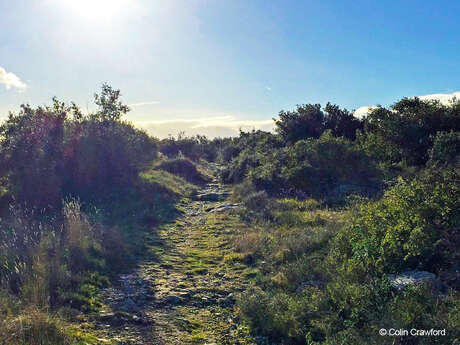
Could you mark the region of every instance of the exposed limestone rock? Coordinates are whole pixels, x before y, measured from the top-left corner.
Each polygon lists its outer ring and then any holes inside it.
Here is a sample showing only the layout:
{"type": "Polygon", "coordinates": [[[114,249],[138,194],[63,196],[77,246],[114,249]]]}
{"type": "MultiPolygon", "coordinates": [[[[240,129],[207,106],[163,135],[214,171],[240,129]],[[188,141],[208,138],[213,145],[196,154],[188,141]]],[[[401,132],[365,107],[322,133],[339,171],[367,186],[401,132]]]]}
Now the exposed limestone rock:
{"type": "Polygon", "coordinates": [[[430,284],[434,286],[437,285],[436,275],[432,273],[425,271],[412,270],[410,271],[406,271],[402,273],[398,274],[389,274],[388,277],[390,280],[392,286],[398,290],[402,290],[409,286],[413,285],[430,284]]]}
{"type": "Polygon", "coordinates": [[[226,199],[229,195],[228,193],[224,192],[207,192],[205,193],[197,194],[194,198],[199,201],[220,201],[226,199]]]}
{"type": "Polygon", "coordinates": [[[218,206],[208,211],[209,212],[221,212],[234,211],[241,210],[242,208],[242,206],[240,204],[236,203],[225,203],[223,204],[218,206]]]}

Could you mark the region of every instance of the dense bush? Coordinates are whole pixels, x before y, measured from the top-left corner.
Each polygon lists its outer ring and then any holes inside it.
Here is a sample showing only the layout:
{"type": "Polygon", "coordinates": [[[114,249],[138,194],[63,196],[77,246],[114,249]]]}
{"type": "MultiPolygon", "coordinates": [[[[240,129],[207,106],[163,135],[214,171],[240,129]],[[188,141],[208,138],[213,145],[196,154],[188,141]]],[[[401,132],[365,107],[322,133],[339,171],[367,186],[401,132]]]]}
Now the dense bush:
{"type": "Polygon", "coordinates": [[[62,197],[62,188],[63,164],[65,125],[68,109],[64,109],[60,103],[54,100],[54,107],[40,107],[34,109],[27,105],[22,105],[20,112],[16,114],[10,113],[8,119],[0,127],[0,143],[1,175],[8,178],[8,189],[15,197],[18,202],[25,202],[42,207],[58,204],[62,197]]]}
{"type": "Polygon", "coordinates": [[[127,122],[115,121],[102,121],[91,119],[72,124],[69,129],[70,138],[68,139],[69,145],[65,147],[64,164],[65,173],[64,184],[64,193],[84,197],[90,197],[104,193],[114,188],[121,188],[131,185],[138,176],[139,172],[150,166],[156,155],[156,146],[154,141],[145,133],[135,128],[127,122]]]}
{"type": "Polygon", "coordinates": [[[241,151],[239,155],[233,159],[226,170],[222,174],[225,182],[240,182],[247,178],[253,182],[258,189],[263,189],[273,195],[289,195],[304,198],[309,196],[330,201],[343,201],[346,195],[353,193],[368,195],[375,195],[380,189],[381,174],[373,160],[362,151],[352,142],[344,138],[337,138],[328,130],[318,139],[301,140],[292,145],[285,147],[280,147],[279,141],[272,135],[267,133],[265,137],[258,133],[255,144],[241,151]]]}
{"type": "Polygon", "coordinates": [[[429,152],[429,165],[450,165],[460,167],[460,132],[452,132],[438,132],[433,141],[433,145],[429,152]]]}
{"type": "Polygon", "coordinates": [[[364,121],[355,119],[350,112],[328,103],[323,110],[320,105],[308,105],[298,106],[294,111],[280,112],[279,119],[275,121],[277,134],[255,131],[246,133],[241,132],[239,137],[231,141],[227,141],[220,152],[229,152],[227,159],[231,159],[221,176],[224,182],[240,183],[245,179],[250,179],[258,189],[263,189],[271,195],[292,196],[299,198],[312,197],[325,200],[331,203],[342,203],[349,194],[357,194],[368,196],[379,195],[383,186],[395,184],[398,176],[412,177],[429,161],[429,165],[458,165],[458,135],[460,127],[460,101],[454,101],[448,106],[435,101],[423,101],[417,98],[400,100],[388,109],[381,107],[374,109],[364,121]]]}
{"type": "Polygon", "coordinates": [[[314,104],[298,105],[294,111],[282,111],[278,114],[279,120],[275,120],[276,130],[283,139],[285,143],[292,144],[299,140],[311,138],[319,138],[324,131],[330,130],[334,136],[343,137],[354,140],[356,131],[362,128],[362,121],[353,116],[353,114],[345,109],[341,109],[336,105],[329,103],[322,110],[320,104],[314,104]]]}
{"type": "Polygon", "coordinates": [[[337,137],[342,137],[346,138],[350,140],[355,140],[356,136],[356,131],[363,128],[363,122],[359,119],[354,116],[352,112],[350,112],[345,109],[340,109],[337,105],[333,105],[329,102],[324,109],[325,115],[325,130],[330,130],[333,135],[337,137]]]}
{"type": "Polygon", "coordinates": [[[321,105],[319,104],[312,105],[311,103],[306,105],[298,106],[295,111],[281,111],[278,115],[280,119],[275,121],[276,128],[277,132],[281,135],[285,142],[289,143],[293,143],[299,140],[310,138],[318,138],[324,130],[324,114],[321,109],[321,105]]]}
{"type": "Polygon", "coordinates": [[[396,272],[406,269],[419,269],[437,272],[443,269],[457,269],[459,256],[456,248],[460,245],[457,228],[460,221],[460,176],[456,170],[437,171],[431,169],[426,175],[411,181],[400,180],[396,186],[386,192],[383,198],[377,202],[365,203],[359,206],[359,212],[352,217],[352,224],[338,239],[338,247],[336,253],[342,253],[346,256],[340,258],[344,265],[349,267],[357,267],[367,274],[374,275],[384,272],[396,272]]]}
{"type": "Polygon", "coordinates": [[[364,125],[365,136],[361,139],[363,147],[368,154],[377,156],[382,160],[394,163],[403,160],[409,164],[424,165],[428,159],[429,150],[433,144],[433,140],[437,132],[446,131],[460,132],[460,101],[455,101],[450,105],[444,105],[437,101],[424,101],[417,98],[404,98],[389,109],[381,107],[374,109],[365,120],[364,125]]]}
{"type": "Polygon", "coordinates": [[[119,91],[104,85],[101,95],[96,95],[96,101],[101,110],[84,117],[75,105],[67,106],[55,99],[53,106],[33,108],[24,104],[18,114],[10,113],[9,118],[0,127],[0,146],[1,174],[8,178],[8,189],[17,202],[40,208],[51,206],[59,207],[61,199],[70,195],[89,199],[108,190],[130,184],[133,179],[137,178],[139,172],[150,164],[156,156],[156,143],[144,132],[134,128],[131,124],[121,121],[120,117],[129,110],[118,101],[119,91]]]}
{"type": "Polygon", "coordinates": [[[199,135],[187,137],[182,133],[180,133],[177,138],[171,137],[164,139],[159,142],[159,151],[163,154],[170,158],[173,158],[180,154],[194,161],[202,159],[209,161],[214,161],[218,158],[219,142],[221,139],[210,140],[204,136],[199,135]]]}
{"type": "Polygon", "coordinates": [[[351,142],[343,138],[336,138],[327,132],[317,140],[299,141],[287,150],[288,159],[283,171],[283,176],[293,188],[299,189],[311,196],[318,198],[326,197],[334,193],[339,197],[348,191],[372,194],[378,189],[378,182],[379,172],[369,157],[361,151],[351,142]]]}
{"type": "MultiPolygon", "coordinates": [[[[270,159],[269,155],[275,155],[280,151],[283,146],[282,141],[280,137],[270,133],[261,131],[253,131],[251,132],[240,132],[240,137],[232,145],[239,154],[233,158],[226,168],[222,171],[221,176],[224,182],[231,183],[240,183],[248,176],[249,172],[259,167],[266,168],[265,161],[270,161],[276,164],[276,160],[270,159]]],[[[269,185],[273,182],[267,177],[269,185]]],[[[261,176],[266,172],[262,171],[261,176]]]]}
{"type": "Polygon", "coordinates": [[[212,141],[216,151],[216,161],[220,163],[227,164],[235,157],[240,153],[242,148],[238,144],[239,138],[216,138],[212,141]]]}

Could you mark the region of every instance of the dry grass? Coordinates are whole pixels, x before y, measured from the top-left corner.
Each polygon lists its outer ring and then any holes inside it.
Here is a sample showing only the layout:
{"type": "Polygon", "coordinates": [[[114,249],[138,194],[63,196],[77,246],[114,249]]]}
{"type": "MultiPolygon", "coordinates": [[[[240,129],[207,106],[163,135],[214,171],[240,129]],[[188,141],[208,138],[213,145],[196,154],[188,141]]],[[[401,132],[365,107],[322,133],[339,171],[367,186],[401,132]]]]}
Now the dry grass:
{"type": "Polygon", "coordinates": [[[264,246],[264,239],[260,232],[246,232],[237,238],[234,243],[236,252],[250,254],[255,254],[260,253],[264,246]]]}
{"type": "Polygon", "coordinates": [[[7,317],[0,322],[0,345],[63,345],[72,344],[72,340],[66,335],[64,324],[56,318],[34,307],[31,307],[24,310],[19,316],[13,317],[7,317]]]}
{"type": "Polygon", "coordinates": [[[65,203],[63,211],[65,218],[65,227],[67,234],[68,242],[71,247],[87,248],[89,245],[89,239],[92,232],[92,228],[88,220],[86,215],[81,211],[81,206],[79,202],[74,200],[72,200],[66,203],[65,203]]]}

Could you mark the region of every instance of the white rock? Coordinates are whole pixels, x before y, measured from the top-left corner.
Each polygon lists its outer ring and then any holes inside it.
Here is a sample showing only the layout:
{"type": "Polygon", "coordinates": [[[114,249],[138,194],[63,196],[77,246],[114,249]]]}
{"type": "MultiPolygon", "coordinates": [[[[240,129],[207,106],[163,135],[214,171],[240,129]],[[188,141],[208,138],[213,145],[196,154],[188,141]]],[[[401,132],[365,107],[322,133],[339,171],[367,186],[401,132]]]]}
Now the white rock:
{"type": "Polygon", "coordinates": [[[410,271],[406,271],[400,274],[389,274],[388,277],[390,280],[392,286],[398,290],[402,290],[408,286],[413,285],[419,285],[425,283],[433,283],[436,279],[436,275],[426,271],[412,270],[410,271]]]}

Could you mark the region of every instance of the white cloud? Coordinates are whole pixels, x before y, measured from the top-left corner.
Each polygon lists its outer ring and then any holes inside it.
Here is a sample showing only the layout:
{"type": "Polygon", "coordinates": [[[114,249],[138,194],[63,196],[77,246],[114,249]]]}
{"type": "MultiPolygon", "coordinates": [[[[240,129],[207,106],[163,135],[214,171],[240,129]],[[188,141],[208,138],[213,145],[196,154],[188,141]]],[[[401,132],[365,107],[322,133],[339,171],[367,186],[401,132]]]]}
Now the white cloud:
{"type": "Polygon", "coordinates": [[[274,131],[274,124],[273,120],[238,120],[231,116],[219,116],[213,117],[177,120],[165,120],[141,122],[134,122],[137,126],[146,130],[151,135],[160,138],[164,138],[170,135],[175,136],[181,132],[185,132],[188,136],[199,134],[204,135],[210,138],[234,136],[238,136],[240,128],[244,131],[257,130],[274,131]]]}
{"type": "Polygon", "coordinates": [[[273,89],[271,87],[267,86],[264,88],[268,91],[271,91],[273,89]]]}
{"type": "Polygon", "coordinates": [[[376,108],[375,106],[362,106],[360,107],[354,111],[353,115],[358,118],[362,118],[361,119],[367,116],[368,112],[376,108]]]}
{"type": "Polygon", "coordinates": [[[137,107],[151,105],[155,105],[161,103],[158,101],[143,101],[145,102],[140,102],[134,103],[127,105],[130,107],[137,107]]]}
{"type": "Polygon", "coordinates": [[[13,73],[11,72],[7,72],[4,68],[0,66],[0,84],[4,84],[7,90],[13,87],[22,90],[24,90],[27,86],[20,78],[13,73]]]}
{"type": "Polygon", "coordinates": [[[432,94],[421,96],[417,96],[422,100],[439,100],[441,103],[446,105],[450,103],[450,102],[453,98],[457,98],[457,100],[460,100],[460,93],[459,91],[447,94],[439,93],[441,94],[432,94]]]}
{"type": "MultiPolygon", "coordinates": [[[[422,100],[437,100],[441,102],[439,103],[446,105],[450,104],[453,98],[460,100],[460,92],[459,91],[446,94],[442,93],[437,94],[433,94],[418,96],[414,96],[419,98],[422,100]]],[[[365,117],[368,113],[370,111],[376,108],[376,106],[362,106],[357,109],[353,113],[355,117],[361,118],[365,117]]]]}

